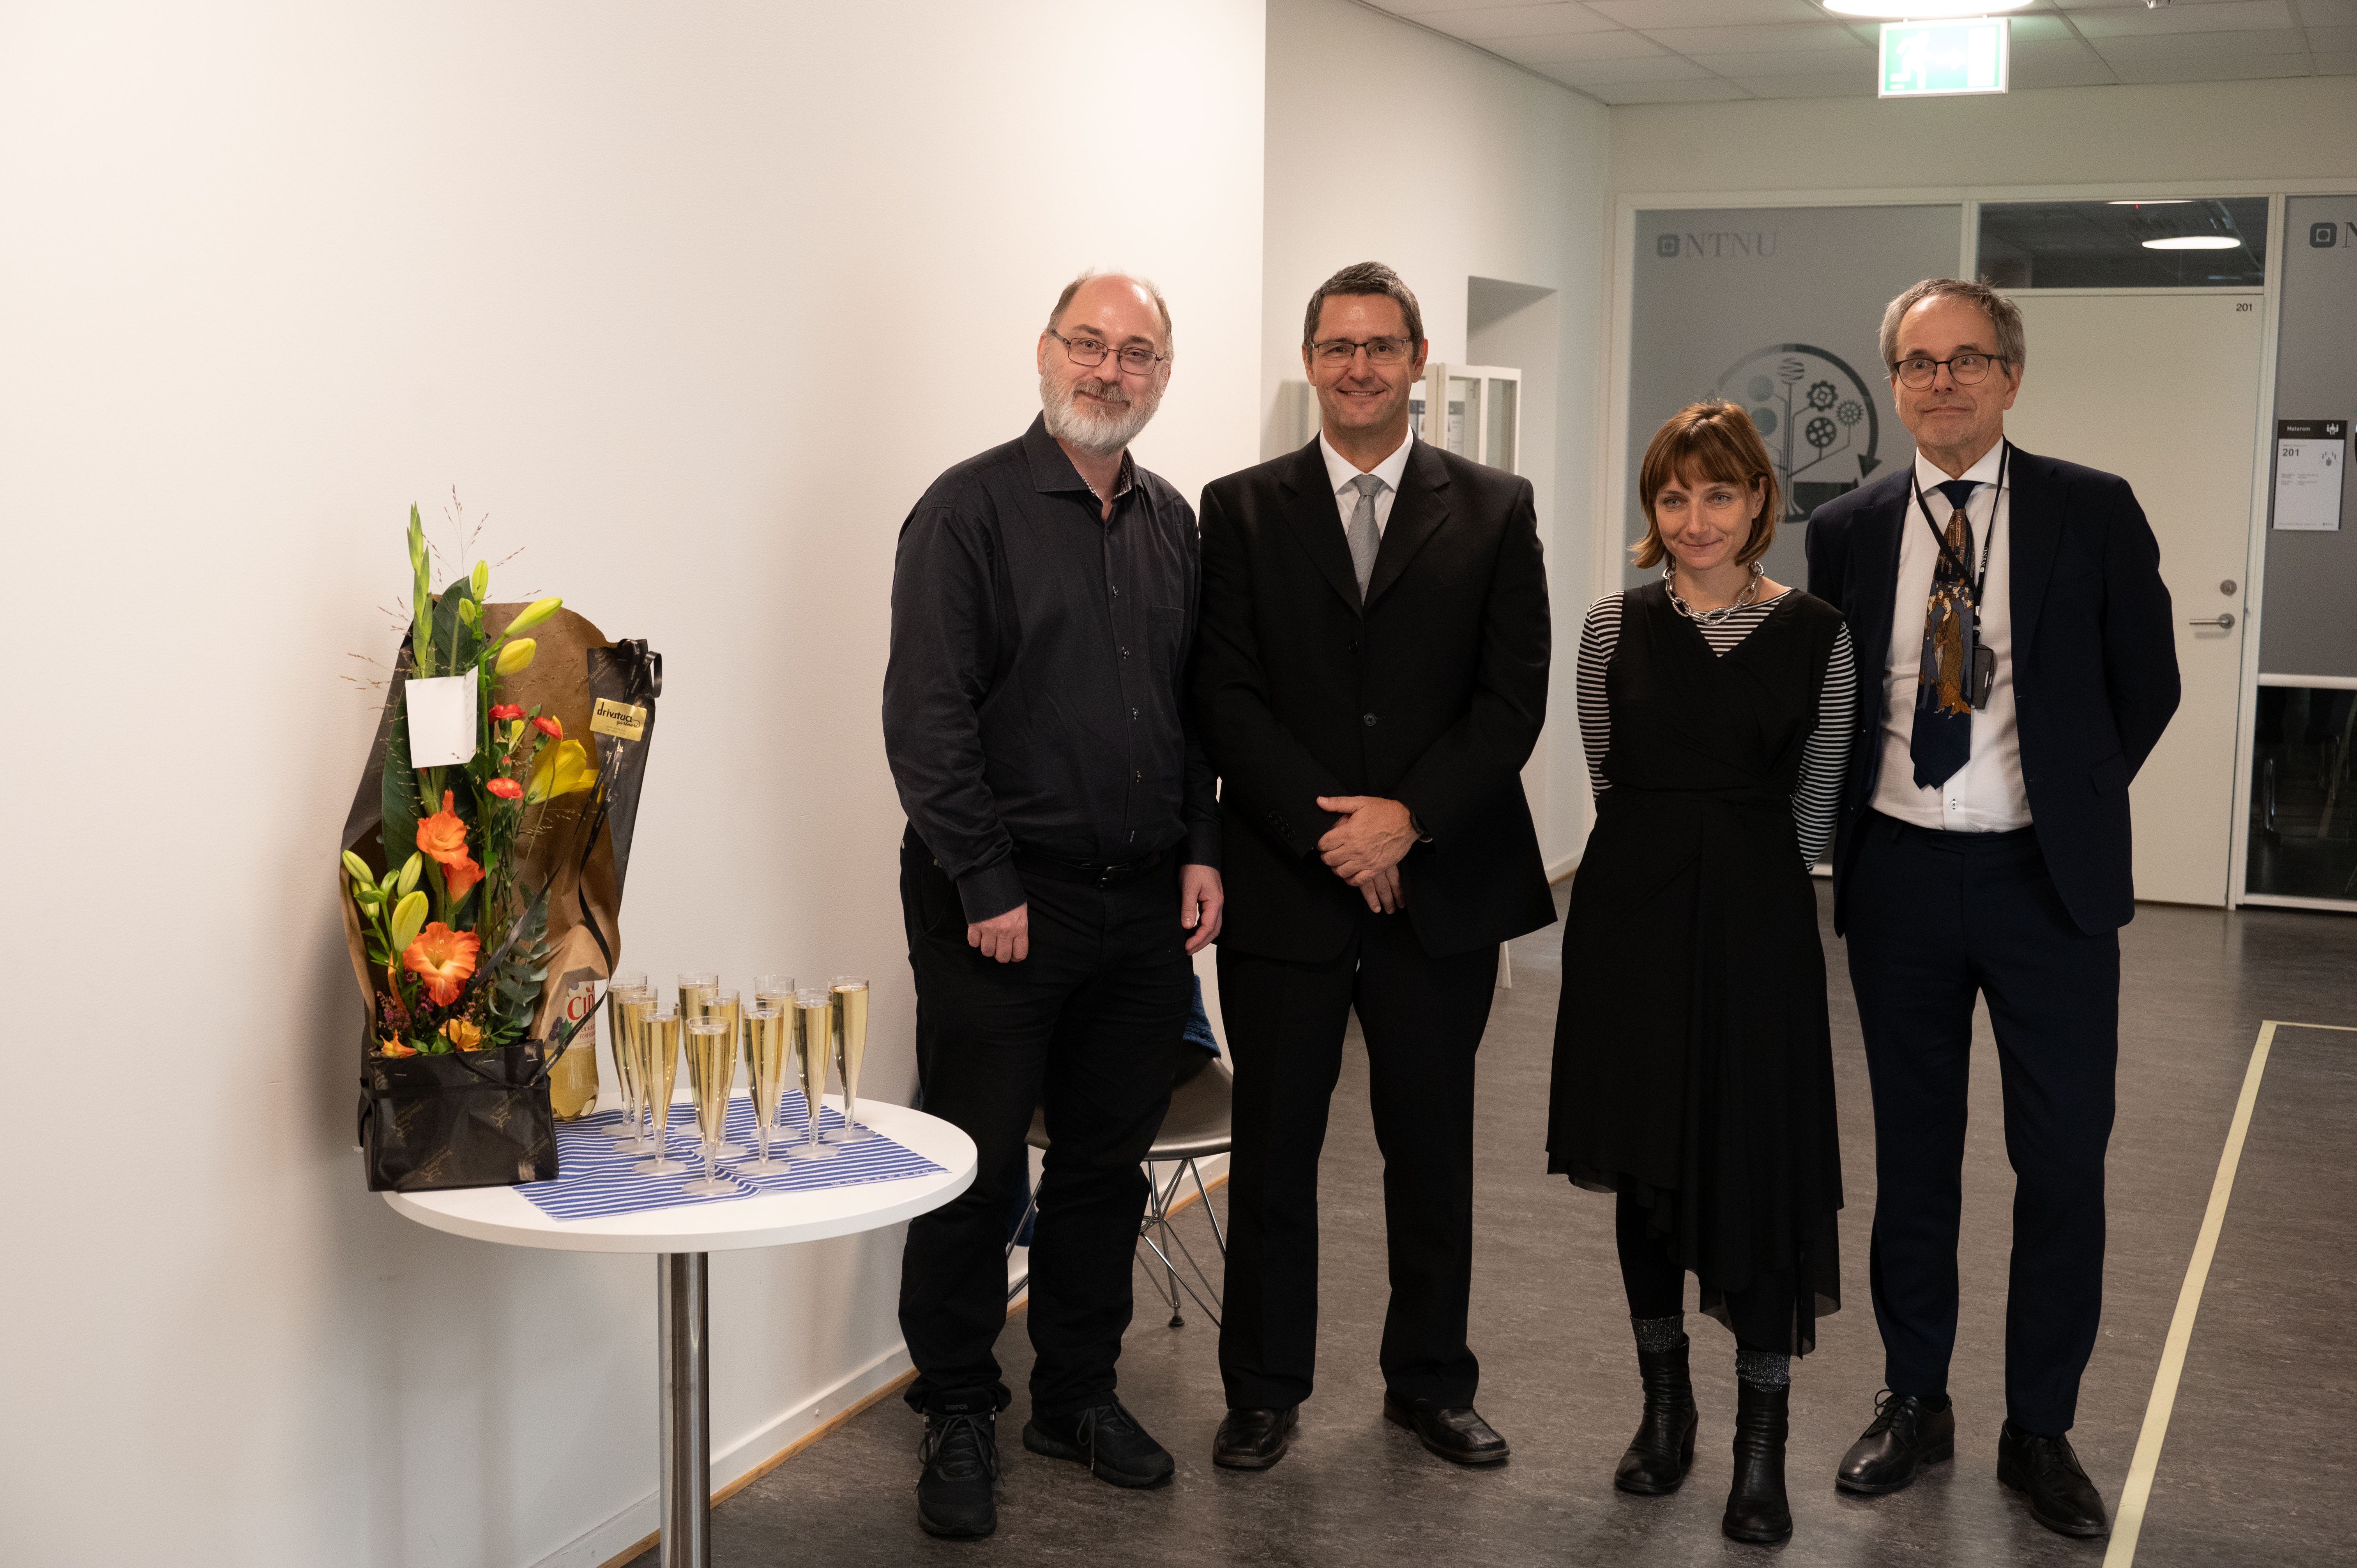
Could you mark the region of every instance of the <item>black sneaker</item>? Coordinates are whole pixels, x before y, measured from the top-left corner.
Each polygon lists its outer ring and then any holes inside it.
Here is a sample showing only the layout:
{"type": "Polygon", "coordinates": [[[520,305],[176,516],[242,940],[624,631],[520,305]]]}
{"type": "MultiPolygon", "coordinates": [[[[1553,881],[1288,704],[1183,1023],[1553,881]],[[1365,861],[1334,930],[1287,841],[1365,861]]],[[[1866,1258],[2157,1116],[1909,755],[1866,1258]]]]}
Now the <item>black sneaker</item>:
{"type": "Polygon", "coordinates": [[[929,1534],[948,1539],[980,1539],[993,1534],[996,1526],[995,1485],[1000,1466],[995,1434],[995,1413],[929,1414],[920,1451],[922,1468],[917,1487],[919,1523],[929,1534]]]}
{"type": "Polygon", "coordinates": [[[1058,1416],[1033,1415],[1022,1431],[1024,1447],[1034,1453],[1088,1465],[1097,1477],[1118,1486],[1135,1488],[1156,1488],[1170,1483],[1175,1468],[1171,1455],[1144,1431],[1116,1398],[1108,1403],[1058,1416]]]}

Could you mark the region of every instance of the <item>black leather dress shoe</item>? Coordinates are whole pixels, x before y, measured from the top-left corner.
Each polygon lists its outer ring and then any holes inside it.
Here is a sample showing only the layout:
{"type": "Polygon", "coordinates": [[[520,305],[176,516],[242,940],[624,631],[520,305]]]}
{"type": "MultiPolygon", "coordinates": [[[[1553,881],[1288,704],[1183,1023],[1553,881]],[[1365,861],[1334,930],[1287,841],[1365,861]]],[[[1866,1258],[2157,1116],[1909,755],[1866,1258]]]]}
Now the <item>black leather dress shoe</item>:
{"type": "Polygon", "coordinates": [[[917,1487],[920,1524],[929,1534],[948,1539],[980,1539],[993,1534],[996,1523],[994,1487],[999,1469],[993,1414],[929,1414],[920,1453],[922,1467],[917,1487]]]}
{"type": "Polygon", "coordinates": [[[1932,1412],[1921,1396],[1886,1391],[1878,1399],[1876,1417],[1847,1452],[1836,1470],[1836,1487],[1857,1495],[1881,1495],[1905,1488],[1931,1464],[1950,1459],[1953,1453],[1954,1418],[1953,1405],[1932,1412]]]}
{"type": "Polygon", "coordinates": [[[1666,1495],[1679,1489],[1692,1463],[1698,1421],[1688,1369],[1689,1342],[1683,1339],[1672,1351],[1638,1352],[1644,1401],[1641,1425],[1616,1468],[1614,1486],[1624,1492],[1647,1496],[1666,1495]]]}
{"type": "Polygon", "coordinates": [[[1245,1470],[1264,1470],[1275,1465],[1289,1449],[1289,1436],[1297,1423],[1298,1405],[1281,1408],[1232,1408],[1223,1419],[1214,1438],[1213,1463],[1220,1467],[1245,1470]]]}
{"type": "Polygon", "coordinates": [[[1033,1415],[1021,1433],[1025,1447],[1033,1453],[1087,1465],[1098,1478],[1129,1488],[1156,1488],[1170,1483],[1176,1467],[1170,1454],[1146,1434],[1117,1399],[1107,1403],[1057,1416],[1033,1415]]]}
{"type": "Polygon", "coordinates": [[[2007,1420],[1999,1435],[1997,1476],[2003,1485],[2026,1495],[2032,1517],[2050,1530],[2072,1538],[2092,1539],[2107,1535],[2108,1522],[2101,1496],[2080,1465],[2067,1438],[2024,1433],[2007,1420]]]}
{"type": "Polygon", "coordinates": [[[1723,1532],[1731,1539],[1751,1543],[1772,1544],[1788,1540],[1793,1531],[1784,1481],[1784,1455],[1789,1428],[1789,1386],[1763,1387],[1738,1380],[1736,1425],[1732,1446],[1734,1477],[1722,1520],[1723,1532]]]}
{"type": "Polygon", "coordinates": [[[1437,1456],[1463,1466],[1484,1466],[1504,1461],[1510,1455],[1509,1445],[1470,1406],[1443,1408],[1426,1401],[1406,1402],[1386,1391],[1382,1410],[1386,1419],[1415,1432],[1425,1448],[1437,1456]]]}

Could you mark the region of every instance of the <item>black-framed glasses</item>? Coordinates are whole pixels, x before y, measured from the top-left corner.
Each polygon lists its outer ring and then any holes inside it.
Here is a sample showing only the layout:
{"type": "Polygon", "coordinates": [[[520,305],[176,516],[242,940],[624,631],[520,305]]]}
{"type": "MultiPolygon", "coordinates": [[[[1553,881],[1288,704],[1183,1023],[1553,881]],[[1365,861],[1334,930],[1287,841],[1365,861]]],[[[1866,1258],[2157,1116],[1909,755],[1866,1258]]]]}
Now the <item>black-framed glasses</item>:
{"type": "Polygon", "coordinates": [[[1333,339],[1312,342],[1310,347],[1313,359],[1319,364],[1338,368],[1351,362],[1362,349],[1371,364],[1387,367],[1405,363],[1412,356],[1413,341],[1403,338],[1377,337],[1361,341],[1333,339]]]}
{"type": "Polygon", "coordinates": [[[1101,340],[1084,335],[1077,338],[1067,338],[1050,327],[1047,333],[1064,346],[1068,356],[1074,363],[1087,369],[1102,365],[1109,352],[1115,355],[1123,371],[1140,375],[1150,373],[1155,366],[1169,358],[1136,345],[1125,347],[1116,351],[1101,340]]]}
{"type": "Polygon", "coordinates": [[[1915,357],[1903,360],[1895,366],[1893,372],[1901,386],[1913,390],[1921,390],[1932,386],[1941,367],[1946,366],[1953,381],[1961,385],[1976,384],[1986,378],[1993,363],[2003,361],[2004,357],[1975,352],[1964,352],[1944,360],[1915,357]]]}

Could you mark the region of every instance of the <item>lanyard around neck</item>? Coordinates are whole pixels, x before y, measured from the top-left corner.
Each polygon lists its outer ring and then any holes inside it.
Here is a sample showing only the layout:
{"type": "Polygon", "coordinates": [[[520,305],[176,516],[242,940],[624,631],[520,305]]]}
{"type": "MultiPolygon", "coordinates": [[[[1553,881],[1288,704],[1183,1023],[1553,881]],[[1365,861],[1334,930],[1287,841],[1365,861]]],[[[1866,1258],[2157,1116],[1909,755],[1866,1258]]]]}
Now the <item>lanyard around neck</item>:
{"type": "Polygon", "coordinates": [[[1914,496],[1937,544],[1940,553],[1954,566],[1966,589],[1975,626],[1978,626],[1995,529],[1996,501],[2002,499],[2010,453],[2010,442],[2002,442],[1989,525],[1984,532],[1978,575],[1973,575],[1969,555],[1971,523],[1966,511],[1965,556],[1956,557],[1931,512],[1919,478],[1910,472],[1914,496]]]}

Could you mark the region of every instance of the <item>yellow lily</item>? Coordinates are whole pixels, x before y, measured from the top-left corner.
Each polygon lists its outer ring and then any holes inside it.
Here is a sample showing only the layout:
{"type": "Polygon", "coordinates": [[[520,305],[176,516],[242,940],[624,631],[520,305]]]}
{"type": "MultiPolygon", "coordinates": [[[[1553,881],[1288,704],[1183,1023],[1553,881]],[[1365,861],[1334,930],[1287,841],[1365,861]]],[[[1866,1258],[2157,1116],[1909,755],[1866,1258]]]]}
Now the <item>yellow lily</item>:
{"type": "Polygon", "coordinates": [[[391,948],[397,953],[404,950],[415,940],[425,926],[429,909],[429,898],[424,890],[416,889],[404,896],[394,908],[390,927],[391,948]]]}
{"type": "Polygon", "coordinates": [[[416,888],[423,868],[423,854],[414,851],[402,867],[394,887],[397,893],[405,898],[416,888]]]}
{"type": "Polygon", "coordinates": [[[563,605],[561,596],[552,596],[539,599],[529,606],[509,623],[502,635],[510,638],[544,621],[563,605]]]}
{"type": "Polygon", "coordinates": [[[344,867],[358,887],[373,888],[376,885],[376,878],[361,859],[350,851],[344,851],[341,857],[344,867]]]}
{"type": "Polygon", "coordinates": [[[536,642],[533,639],[526,638],[507,642],[501,649],[496,661],[496,673],[503,677],[518,673],[530,666],[536,653],[536,642]]]}
{"type": "Polygon", "coordinates": [[[581,741],[568,740],[543,747],[535,762],[532,778],[525,798],[528,803],[593,789],[597,778],[581,741]]]}

